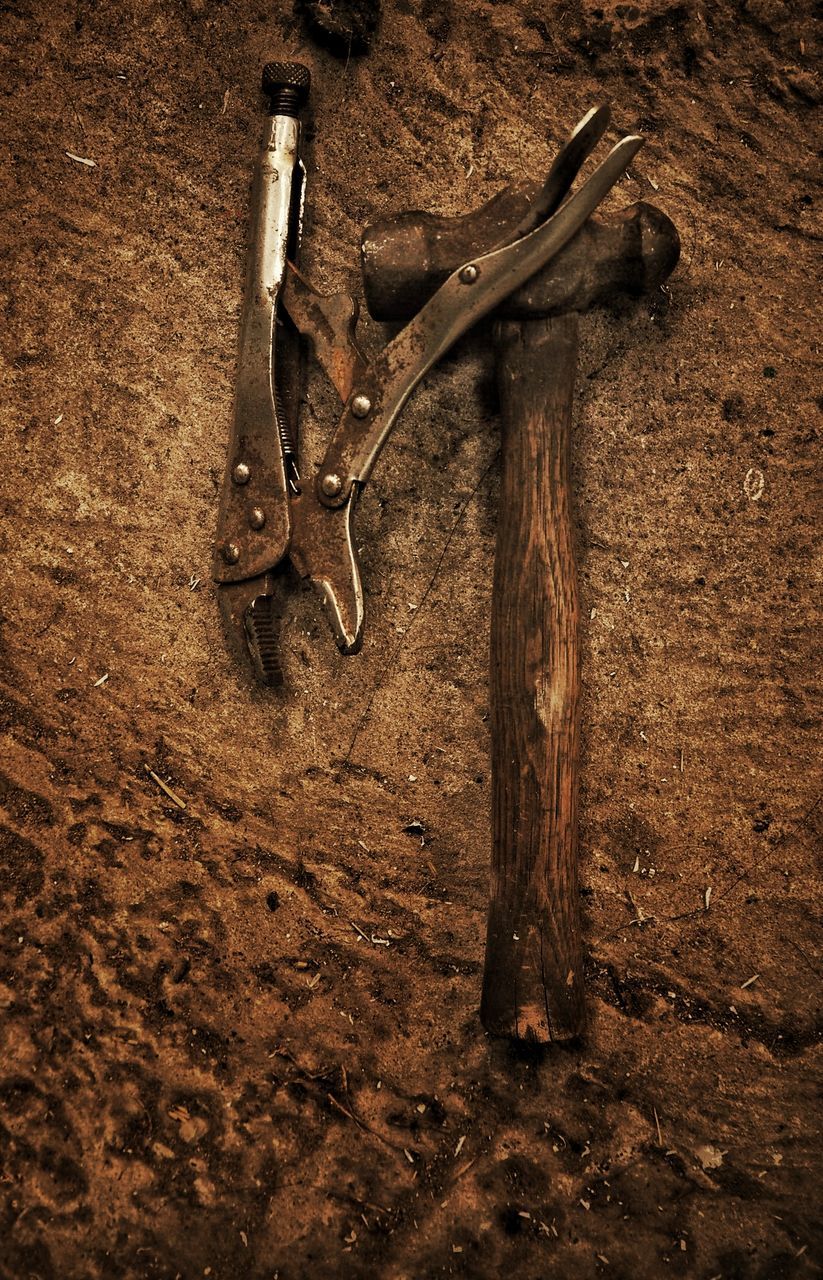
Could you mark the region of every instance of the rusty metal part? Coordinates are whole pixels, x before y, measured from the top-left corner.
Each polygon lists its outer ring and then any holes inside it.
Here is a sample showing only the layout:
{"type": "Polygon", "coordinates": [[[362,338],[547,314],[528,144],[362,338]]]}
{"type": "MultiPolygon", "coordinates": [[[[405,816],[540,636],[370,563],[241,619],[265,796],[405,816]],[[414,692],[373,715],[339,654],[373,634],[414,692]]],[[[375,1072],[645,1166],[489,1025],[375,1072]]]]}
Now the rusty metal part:
{"type": "Polygon", "coordinates": [[[342,652],[350,654],[358,651],[361,645],[364,619],[364,605],[360,571],[352,533],[352,521],[357,493],[342,507],[331,509],[317,503],[311,488],[292,500],[293,530],[290,558],[299,575],[309,579],[323,601],[338,646],[342,652]]]}
{"type": "Polygon", "coordinates": [[[219,589],[219,602],[227,636],[237,659],[244,662],[250,658],[258,680],[262,683],[271,686],[278,686],[282,681],[274,613],[275,578],[273,573],[265,573],[240,582],[226,583],[219,589]]]}
{"type": "MultiPolygon", "coordinates": [[[[292,530],[288,552],[292,565],[302,577],[309,579],[321,598],[338,646],[345,653],[356,653],[362,642],[364,606],[359,566],[352,535],[353,500],[341,508],[330,509],[318,503],[310,488],[290,499],[292,530]]],[[[348,294],[321,295],[290,262],[281,297],[285,312],[300,334],[311,342],[316,358],[344,403],[349,399],[354,384],[366,376],[368,361],[356,342],[355,332],[358,310],[355,300],[348,294]]],[[[343,482],[338,476],[325,474],[320,483],[327,496],[339,493],[343,482]]]]}
{"type": "MultiPolygon", "coordinates": [[[[540,270],[504,300],[495,313],[498,318],[532,318],[586,310],[608,303],[622,295],[639,296],[663,283],[677,264],[680,247],[678,232],[669,218],[652,204],[638,202],[605,220],[590,218],[567,245],[540,270]]],[[[397,321],[411,317],[468,254],[474,233],[474,215],[452,219],[435,219],[425,214],[405,214],[370,225],[363,234],[362,250],[364,290],[369,310],[375,319],[397,321]],[[439,230],[445,222],[454,224],[447,233],[439,230]]],[[[506,190],[490,202],[515,214],[528,205],[531,187],[506,190]]]]}
{"type": "Polygon", "coordinates": [[[362,375],[367,365],[366,358],[357,345],[355,331],[358,315],[358,305],[349,294],[321,295],[301,274],[293,264],[289,262],[282,293],[283,306],[298,331],[311,341],[316,358],[344,403],[348,398],[356,378],[362,375]]]}
{"type": "Polygon", "coordinates": [[[570,240],[617,181],[642,145],[642,139],[631,135],[619,141],[587,180],[550,219],[526,236],[492,252],[474,257],[449,277],[417,315],[372,362],[357,385],[326,452],[316,489],[321,504],[338,507],[350,498],[353,484],[365,484],[400,411],[417,383],[458,338],[540,268],[570,240]],[[342,489],[335,495],[324,492],[323,478],[332,474],[343,478],[342,489]],[[371,401],[372,410],[363,418],[353,408],[361,395],[371,401]],[[476,268],[470,279],[464,274],[467,266],[476,268]]]}
{"type": "Polygon", "coordinates": [[[245,612],[243,619],[249,655],[260,683],[273,687],[283,685],[283,674],[280,659],[280,629],[273,583],[267,583],[269,589],[254,598],[245,612]]]}

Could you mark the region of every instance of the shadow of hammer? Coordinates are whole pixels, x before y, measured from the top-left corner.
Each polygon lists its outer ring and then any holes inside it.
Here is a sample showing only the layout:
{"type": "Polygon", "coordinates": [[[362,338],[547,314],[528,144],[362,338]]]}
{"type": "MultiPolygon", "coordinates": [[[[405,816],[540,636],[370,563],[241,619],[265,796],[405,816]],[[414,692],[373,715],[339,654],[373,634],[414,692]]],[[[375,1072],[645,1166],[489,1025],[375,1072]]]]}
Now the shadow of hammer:
{"type": "MultiPolygon", "coordinates": [[[[651,205],[638,203],[606,221],[591,218],[562,251],[503,304],[494,317],[494,344],[503,423],[501,488],[492,600],[490,671],[493,851],[481,1018],[489,1033],[542,1043],[576,1039],[586,1028],[577,862],[577,804],[579,757],[579,616],[572,530],[569,461],[579,313],[657,290],[677,264],[680,240],[670,218],[651,205]]],[[[369,225],[363,234],[361,250],[365,298],[372,317],[384,321],[409,320],[455,269],[497,242],[524,217],[537,187],[526,184],[505,190],[473,214],[451,219],[413,211],[369,225]]]]}

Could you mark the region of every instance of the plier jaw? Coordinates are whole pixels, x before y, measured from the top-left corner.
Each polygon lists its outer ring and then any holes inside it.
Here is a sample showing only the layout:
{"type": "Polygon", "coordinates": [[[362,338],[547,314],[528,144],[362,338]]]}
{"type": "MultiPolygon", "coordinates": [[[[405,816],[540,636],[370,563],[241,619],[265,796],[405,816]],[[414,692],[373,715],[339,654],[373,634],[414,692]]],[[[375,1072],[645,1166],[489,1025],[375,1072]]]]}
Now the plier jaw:
{"type": "MultiPolygon", "coordinates": [[[[287,561],[319,591],[340,651],[353,654],[361,647],[364,619],[363,593],[352,528],[355,505],[404,404],[422,377],[456,340],[537,272],[570,241],[627,168],[643,141],[635,135],[623,138],[573,195],[566,197],[579,170],[604,133],[610,118],[604,106],[585,116],[558,155],[542,187],[514,225],[496,227],[494,236],[446,279],[416,315],[370,362],[359,348],[355,333],[357,307],[349,295],[322,296],[282,254],[276,257],[276,280],[271,286],[272,245],[288,243],[288,233],[278,241],[267,224],[265,181],[257,180],[258,202],[241,332],[234,438],[223,495],[214,576],[220,586],[223,616],[264,684],[275,685],[283,680],[278,654],[276,583],[287,561]],[[295,432],[289,427],[277,393],[275,353],[285,337],[284,318],[313,346],[315,357],[341,396],[342,413],[317,473],[300,484],[296,479],[295,432]]],[[[282,185],[274,211],[280,219],[293,217],[294,201],[284,204],[282,185]]]]}
{"type": "Polygon", "coordinates": [[[271,687],[278,687],[284,681],[280,662],[279,623],[276,613],[275,573],[266,573],[238,582],[221,584],[219,594],[221,614],[234,656],[244,664],[251,661],[258,682],[271,687]]]}
{"type": "Polygon", "coordinates": [[[352,520],[358,494],[356,489],[342,508],[328,508],[317,502],[310,489],[293,500],[294,525],[290,556],[291,562],[301,576],[309,579],[320,596],[339,649],[343,654],[353,654],[361,649],[365,614],[360,569],[353,539],[352,520]]]}

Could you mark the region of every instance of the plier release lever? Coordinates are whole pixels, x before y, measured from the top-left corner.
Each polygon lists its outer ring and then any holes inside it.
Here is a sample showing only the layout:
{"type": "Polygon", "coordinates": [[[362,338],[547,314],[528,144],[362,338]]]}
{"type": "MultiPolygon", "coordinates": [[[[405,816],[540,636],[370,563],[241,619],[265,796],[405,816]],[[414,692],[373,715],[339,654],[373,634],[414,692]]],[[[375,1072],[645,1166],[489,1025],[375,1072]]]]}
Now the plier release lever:
{"type": "Polygon", "coordinates": [[[461,336],[539,270],[569,242],[623,174],[643,142],[634,135],[621,139],[573,194],[568,194],[576,175],[607,129],[611,113],[604,106],[586,114],[560,152],[525,214],[453,272],[413,318],[372,360],[365,357],[356,340],[357,305],[350,295],[320,295],[295,267],[303,183],[294,177],[298,170],[299,112],[308,90],[308,72],[297,64],[269,64],[262,84],[270,99],[272,114],[256,176],[254,224],[241,328],[233,439],[222,500],[214,571],[224,616],[236,636],[242,638],[262,682],[280,684],[274,570],[287,561],[321,593],[338,646],[345,653],[355,653],[361,645],[364,619],[363,594],[351,520],[359,496],[402,409],[418,382],[461,336]],[[344,408],[317,473],[300,481],[297,468],[296,410],[283,407],[276,357],[290,330],[310,340],[316,357],[340,396],[344,408]]]}

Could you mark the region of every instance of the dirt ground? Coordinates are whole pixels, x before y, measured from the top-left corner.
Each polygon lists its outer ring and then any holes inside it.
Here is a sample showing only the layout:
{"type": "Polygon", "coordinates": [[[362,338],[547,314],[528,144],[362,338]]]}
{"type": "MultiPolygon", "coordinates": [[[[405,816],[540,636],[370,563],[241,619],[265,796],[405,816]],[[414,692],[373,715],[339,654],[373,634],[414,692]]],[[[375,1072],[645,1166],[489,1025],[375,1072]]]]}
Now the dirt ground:
{"type": "MultiPolygon", "coordinates": [[[[4,349],[0,1035],[0,1272],[4,1280],[308,1280],[317,1277],[690,1277],[755,1280],[819,1275],[823,1260],[815,1200],[818,935],[814,850],[823,815],[817,759],[812,471],[820,405],[814,395],[814,33],[809,2],[408,0],[388,2],[371,54],[341,62],[312,43],[290,6],[205,0],[20,1],[2,6],[4,349]],[[299,57],[313,68],[305,268],[323,289],[357,288],[359,231],[372,217],[411,206],[460,213],[514,178],[538,178],[578,116],[603,99],[613,103],[614,127],[649,139],[609,206],[651,199],[679,224],[684,253],[667,291],[624,314],[585,319],[574,457],[584,634],[581,874],[591,1028],[583,1046],[526,1052],[487,1038],[478,1020],[490,841],[487,659],[499,426],[488,339],[471,334],[414,396],[358,510],[368,613],[363,653],[341,658],[311,592],[296,588],[285,628],[283,692],[257,690],[225,649],[209,564],[230,421],[251,170],[260,136],[259,67],[268,57],[299,57]],[[180,810],[146,771],[148,767],[186,801],[180,810]]],[[[310,440],[329,433],[331,401],[313,372],[304,416],[310,440]]]]}

